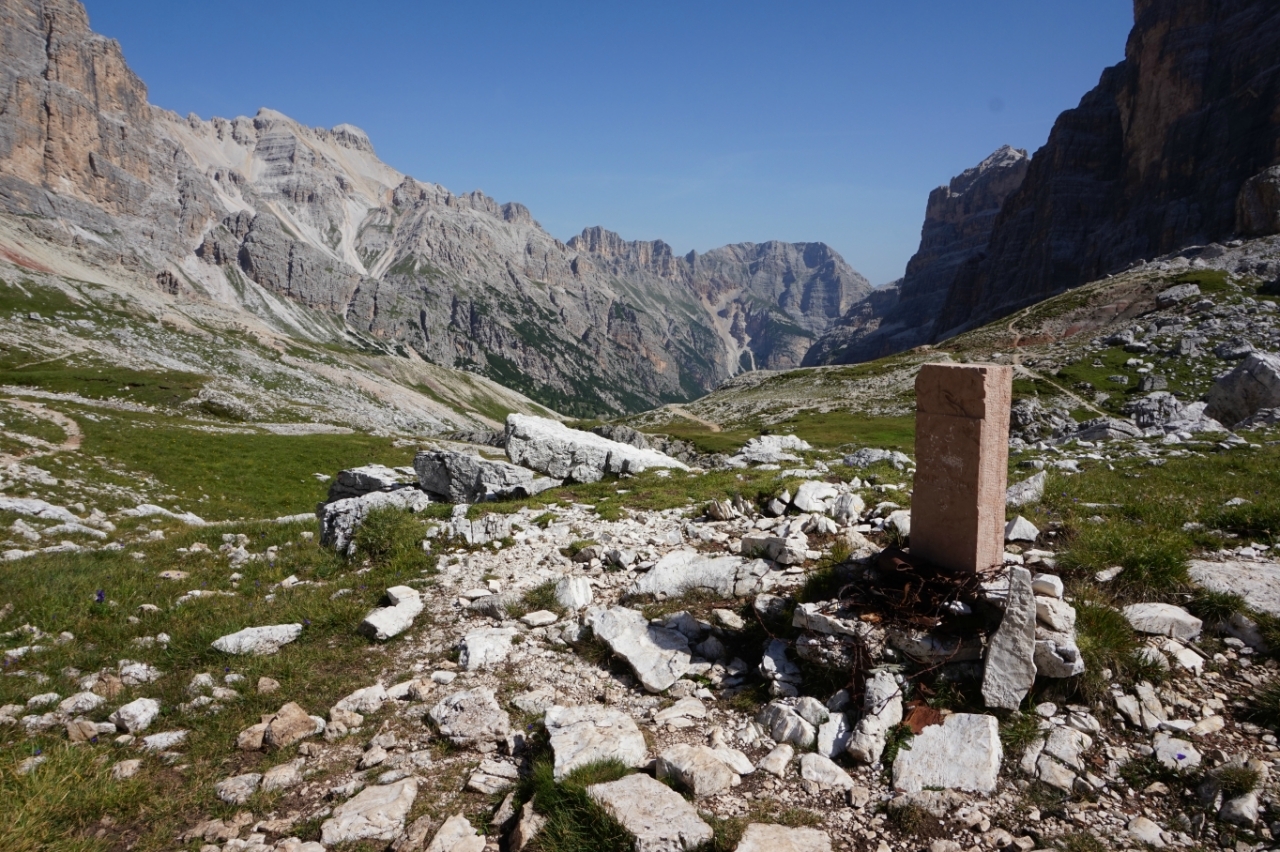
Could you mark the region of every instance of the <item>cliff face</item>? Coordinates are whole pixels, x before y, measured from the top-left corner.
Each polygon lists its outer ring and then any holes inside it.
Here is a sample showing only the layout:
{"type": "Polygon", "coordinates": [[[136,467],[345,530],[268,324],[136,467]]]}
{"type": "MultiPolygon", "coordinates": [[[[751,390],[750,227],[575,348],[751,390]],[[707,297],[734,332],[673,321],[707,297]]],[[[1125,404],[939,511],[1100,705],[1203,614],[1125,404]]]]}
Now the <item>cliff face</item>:
{"type": "Polygon", "coordinates": [[[1105,71],[1097,87],[1057,120],[1046,145],[1034,155],[1022,186],[1002,205],[983,262],[966,265],[953,283],[930,336],[939,340],[1123,267],[1136,260],[1238,234],[1255,236],[1280,229],[1274,206],[1280,179],[1264,172],[1280,161],[1280,6],[1270,0],[1136,0],[1134,26],[1127,43],[1125,61],[1105,71]]]}
{"type": "Polygon", "coordinates": [[[368,137],[353,125],[309,129],[270,109],[234,120],[185,118],[149,106],[144,85],[126,66],[117,43],[94,34],[77,0],[0,0],[0,209],[36,236],[136,276],[140,286],[158,288],[178,299],[233,304],[295,335],[342,339],[352,329],[435,363],[484,374],[567,413],[621,412],[699,396],[745,368],[797,366],[810,344],[871,288],[825,244],[743,244],[678,258],[663,241],[628,242],[603,229],[589,229],[566,244],[546,233],[523,205],[498,203],[479,192],[462,195],[407,177],[379,160],[368,137]]]}
{"type": "Polygon", "coordinates": [[[823,337],[807,354],[805,364],[864,361],[915,347],[930,340],[932,325],[928,319],[937,316],[962,265],[980,256],[986,248],[1002,204],[1020,186],[1026,175],[1029,161],[1025,151],[1004,145],[976,166],[953,178],[947,186],[938,187],[929,196],[919,249],[907,264],[905,276],[890,288],[882,288],[873,298],[855,306],[832,331],[823,337]]]}

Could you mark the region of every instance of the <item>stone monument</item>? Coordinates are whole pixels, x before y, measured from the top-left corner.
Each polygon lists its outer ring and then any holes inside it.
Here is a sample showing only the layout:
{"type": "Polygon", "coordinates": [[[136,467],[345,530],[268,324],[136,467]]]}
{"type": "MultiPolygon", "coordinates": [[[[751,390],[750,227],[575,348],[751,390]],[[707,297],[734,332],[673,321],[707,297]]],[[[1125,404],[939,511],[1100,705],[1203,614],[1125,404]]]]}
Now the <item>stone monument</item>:
{"type": "Polygon", "coordinates": [[[1003,565],[1009,424],[1013,368],[987,364],[924,364],[917,377],[916,472],[912,498],[910,554],[954,571],[976,571],[1003,565]]]}

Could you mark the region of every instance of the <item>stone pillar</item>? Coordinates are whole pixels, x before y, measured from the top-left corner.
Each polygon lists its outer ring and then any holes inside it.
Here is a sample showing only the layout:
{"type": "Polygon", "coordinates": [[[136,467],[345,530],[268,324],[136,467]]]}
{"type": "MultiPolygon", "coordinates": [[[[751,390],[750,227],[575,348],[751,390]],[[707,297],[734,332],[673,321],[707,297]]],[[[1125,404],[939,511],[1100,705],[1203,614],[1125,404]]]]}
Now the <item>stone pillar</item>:
{"type": "Polygon", "coordinates": [[[928,364],[922,367],[917,378],[916,462],[910,535],[910,554],[956,571],[975,571],[1003,564],[1009,425],[1013,368],[1004,365],[928,364]]]}

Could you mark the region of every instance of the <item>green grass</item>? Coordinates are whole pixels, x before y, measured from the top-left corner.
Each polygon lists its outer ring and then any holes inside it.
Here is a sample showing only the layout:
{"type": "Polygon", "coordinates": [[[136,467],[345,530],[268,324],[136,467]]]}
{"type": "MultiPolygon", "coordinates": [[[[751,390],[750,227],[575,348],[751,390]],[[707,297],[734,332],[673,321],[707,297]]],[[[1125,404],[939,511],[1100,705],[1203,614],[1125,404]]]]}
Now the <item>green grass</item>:
{"type": "Polygon", "coordinates": [[[421,544],[427,528],[422,520],[408,511],[394,507],[380,507],[371,510],[353,536],[356,555],[398,573],[411,574],[429,571],[434,567],[435,559],[423,551],[421,544]]]}
{"type": "Polygon", "coordinates": [[[1248,716],[1259,724],[1275,730],[1280,728],[1280,680],[1272,680],[1257,690],[1249,701],[1248,716]]]}
{"type": "Polygon", "coordinates": [[[1159,682],[1164,674],[1162,669],[1138,656],[1141,644],[1121,612],[1099,599],[1086,593],[1078,595],[1075,604],[1077,615],[1077,644],[1085,664],[1085,672],[1077,680],[1079,691],[1090,701],[1102,698],[1108,691],[1112,683],[1131,684],[1139,680],[1159,682]],[[1104,678],[1104,669],[1111,671],[1111,679],[1104,678]]]}
{"type": "Polygon", "coordinates": [[[586,794],[586,788],[594,784],[611,782],[635,771],[616,760],[597,762],[574,770],[560,783],[555,782],[553,762],[544,758],[535,762],[530,776],[521,783],[518,794],[520,801],[532,801],[536,811],[548,820],[527,849],[531,852],[631,852],[634,842],[630,834],[586,794]]]}
{"type": "Polygon", "coordinates": [[[516,603],[506,607],[508,615],[513,618],[519,618],[529,613],[543,610],[552,612],[559,616],[563,616],[565,612],[564,607],[560,605],[556,598],[555,593],[556,582],[551,579],[526,591],[516,603]]]}
{"type": "Polygon", "coordinates": [[[713,839],[706,852],[734,852],[749,824],[757,823],[781,825],[793,828],[821,826],[823,821],[821,815],[803,808],[784,804],[772,798],[758,798],[750,802],[748,813],[744,816],[721,818],[706,814],[702,816],[713,828],[713,839]]]}

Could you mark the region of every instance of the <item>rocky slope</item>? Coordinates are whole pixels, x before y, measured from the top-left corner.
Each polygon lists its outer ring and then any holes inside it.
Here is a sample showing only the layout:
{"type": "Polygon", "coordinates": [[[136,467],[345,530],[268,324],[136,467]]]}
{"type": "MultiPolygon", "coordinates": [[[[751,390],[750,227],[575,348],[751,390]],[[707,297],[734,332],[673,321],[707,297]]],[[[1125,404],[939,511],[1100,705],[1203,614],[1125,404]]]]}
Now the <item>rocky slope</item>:
{"type": "MultiPolygon", "coordinates": [[[[544,231],[521,204],[500,204],[478,192],[460,196],[405,176],[378,160],[368,136],[351,125],[309,129],[270,109],[235,120],[184,118],[148,105],[145,86],[127,67],[117,43],[94,34],[78,0],[4,0],[0,7],[6,49],[0,57],[0,209],[39,239],[167,293],[178,302],[215,303],[247,311],[282,332],[324,342],[348,336],[300,317],[297,305],[344,320],[348,327],[436,364],[478,372],[571,413],[615,412],[697,397],[744,368],[797,366],[810,344],[871,288],[834,252],[823,244],[743,244],[678,259],[662,241],[630,243],[596,228],[565,244],[544,231]]],[[[12,244],[2,247],[7,259],[34,270],[12,244]]]]}
{"type": "Polygon", "coordinates": [[[836,328],[823,337],[806,355],[805,364],[860,362],[907,350],[930,340],[932,327],[927,318],[936,316],[948,298],[949,290],[961,267],[984,253],[1002,204],[1020,186],[1027,173],[1029,160],[1026,152],[1006,145],[930,194],[918,250],[908,263],[903,279],[887,288],[883,288],[855,306],[836,328]]]}

